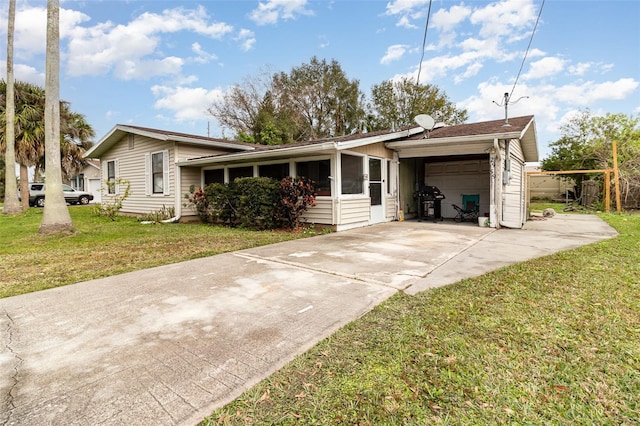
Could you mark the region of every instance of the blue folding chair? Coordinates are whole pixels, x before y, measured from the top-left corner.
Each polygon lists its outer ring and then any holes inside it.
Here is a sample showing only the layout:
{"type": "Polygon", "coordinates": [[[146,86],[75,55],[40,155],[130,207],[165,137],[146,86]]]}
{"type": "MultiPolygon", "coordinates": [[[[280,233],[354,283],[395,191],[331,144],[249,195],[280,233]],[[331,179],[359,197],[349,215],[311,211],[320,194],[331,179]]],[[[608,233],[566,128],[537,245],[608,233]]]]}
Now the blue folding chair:
{"type": "Polygon", "coordinates": [[[452,205],[455,210],[456,210],[457,214],[454,220],[457,222],[461,222],[467,220],[477,220],[479,213],[479,194],[472,194],[464,195],[463,193],[462,200],[462,207],[455,204],[452,205]]]}

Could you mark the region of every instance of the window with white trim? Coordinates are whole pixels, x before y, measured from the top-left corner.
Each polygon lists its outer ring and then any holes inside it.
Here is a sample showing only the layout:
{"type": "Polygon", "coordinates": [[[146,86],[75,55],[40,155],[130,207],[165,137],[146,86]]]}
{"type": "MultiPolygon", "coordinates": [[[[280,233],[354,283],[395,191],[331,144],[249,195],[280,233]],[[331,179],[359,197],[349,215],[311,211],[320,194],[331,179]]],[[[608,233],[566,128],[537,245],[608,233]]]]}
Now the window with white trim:
{"type": "Polygon", "coordinates": [[[167,150],[145,154],[145,195],[169,195],[169,154],[168,150],[167,150]]]}
{"type": "Polygon", "coordinates": [[[116,179],[116,160],[107,161],[107,174],[106,181],[108,190],[108,194],[117,194],[116,179]]]}

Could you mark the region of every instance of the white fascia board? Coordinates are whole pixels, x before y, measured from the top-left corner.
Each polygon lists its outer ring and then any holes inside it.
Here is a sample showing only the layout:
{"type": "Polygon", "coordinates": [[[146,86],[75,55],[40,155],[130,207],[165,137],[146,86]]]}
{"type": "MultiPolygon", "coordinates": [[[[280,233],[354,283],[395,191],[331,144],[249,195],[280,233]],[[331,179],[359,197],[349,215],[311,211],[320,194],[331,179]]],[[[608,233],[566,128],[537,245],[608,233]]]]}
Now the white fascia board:
{"type": "Polygon", "coordinates": [[[236,153],[217,156],[180,161],[176,163],[180,166],[191,166],[224,163],[235,161],[249,161],[259,159],[268,159],[282,156],[288,154],[290,157],[295,155],[298,156],[302,154],[324,153],[327,151],[332,151],[337,149],[335,142],[327,142],[327,143],[277,149],[265,151],[256,151],[236,153]]]}
{"type": "Polygon", "coordinates": [[[409,137],[416,134],[425,131],[420,127],[416,127],[418,128],[414,128],[402,131],[393,132],[386,134],[378,135],[370,137],[365,137],[354,140],[341,142],[337,142],[337,150],[346,150],[381,142],[385,142],[391,140],[409,137]]]}
{"type": "Polygon", "coordinates": [[[172,135],[168,135],[168,139],[176,142],[192,144],[203,146],[224,148],[240,150],[245,151],[253,151],[256,149],[253,147],[242,145],[219,141],[208,141],[204,140],[172,135]]]}
{"type": "Polygon", "coordinates": [[[453,144],[459,143],[482,142],[491,141],[494,139],[520,139],[520,132],[515,132],[491,134],[473,135],[453,137],[443,138],[425,138],[417,140],[390,142],[386,143],[386,147],[399,151],[405,148],[414,148],[421,147],[425,145],[430,145],[453,144]]]}

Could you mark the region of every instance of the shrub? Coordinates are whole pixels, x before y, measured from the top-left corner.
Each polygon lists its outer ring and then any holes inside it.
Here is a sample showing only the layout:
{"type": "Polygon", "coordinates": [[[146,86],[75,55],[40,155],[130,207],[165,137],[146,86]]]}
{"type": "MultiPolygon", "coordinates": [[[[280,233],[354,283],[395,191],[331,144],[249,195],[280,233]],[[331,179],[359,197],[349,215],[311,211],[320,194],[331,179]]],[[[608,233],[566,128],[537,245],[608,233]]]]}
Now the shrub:
{"type": "Polygon", "coordinates": [[[315,206],[315,191],[313,182],[307,179],[295,179],[287,176],[280,183],[280,187],[278,191],[279,205],[276,211],[276,217],[280,226],[284,228],[294,229],[301,227],[302,216],[310,206],[315,206]]]}
{"type": "Polygon", "coordinates": [[[97,216],[105,216],[114,221],[122,207],[123,201],[130,196],[130,181],[118,178],[113,182],[106,182],[108,189],[124,186],[124,191],[113,195],[109,200],[104,200],[93,208],[93,213],[97,216]]]}
{"type": "Polygon", "coordinates": [[[305,179],[286,178],[281,181],[263,177],[253,177],[251,178],[240,178],[229,184],[208,184],[204,189],[191,187],[190,193],[185,196],[195,207],[201,220],[207,223],[219,223],[229,226],[240,226],[261,229],[287,228],[292,229],[300,226],[302,216],[309,206],[315,205],[315,194],[312,182],[305,179]]]}

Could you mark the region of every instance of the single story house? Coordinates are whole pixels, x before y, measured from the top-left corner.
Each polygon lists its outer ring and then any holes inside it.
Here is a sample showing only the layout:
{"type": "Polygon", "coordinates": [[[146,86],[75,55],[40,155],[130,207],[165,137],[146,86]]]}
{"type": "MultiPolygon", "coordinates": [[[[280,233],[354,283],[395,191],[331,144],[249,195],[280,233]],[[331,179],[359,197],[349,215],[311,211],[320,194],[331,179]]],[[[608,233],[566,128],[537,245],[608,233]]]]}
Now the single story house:
{"type": "MultiPolygon", "coordinates": [[[[187,219],[196,215],[194,209],[186,204],[185,197],[191,186],[200,187],[213,182],[229,182],[240,177],[263,176],[280,179],[287,176],[311,178],[317,185],[316,206],[309,209],[304,217],[307,222],[342,230],[416,215],[419,210],[415,193],[423,186],[436,186],[446,197],[441,203],[442,217],[453,218],[456,214],[453,204],[461,206],[463,194],[474,194],[479,200],[480,215],[489,217],[491,226],[520,228],[527,220],[525,163],[538,161],[535,122],[533,115],[508,119],[441,127],[430,130],[415,127],[394,131],[380,131],[277,146],[265,146],[127,125],[117,125],[86,153],[86,157],[100,159],[103,183],[120,178],[130,183],[130,196],[123,201],[122,213],[144,214],[173,206],[177,216],[187,219]]],[[[123,188],[116,187],[102,193],[103,201],[115,196],[123,188]]]]}

